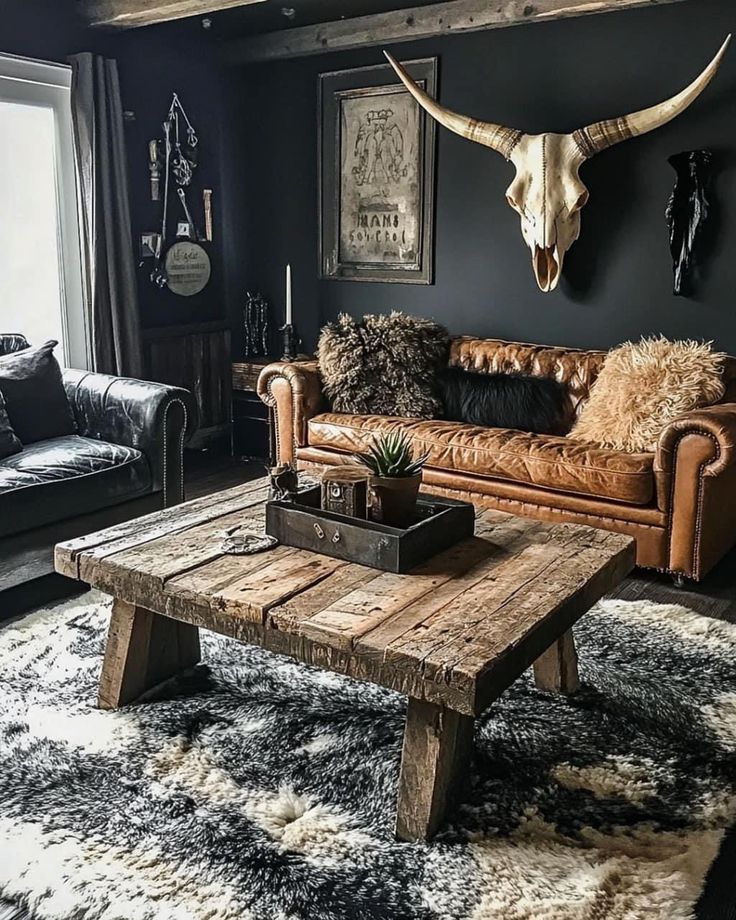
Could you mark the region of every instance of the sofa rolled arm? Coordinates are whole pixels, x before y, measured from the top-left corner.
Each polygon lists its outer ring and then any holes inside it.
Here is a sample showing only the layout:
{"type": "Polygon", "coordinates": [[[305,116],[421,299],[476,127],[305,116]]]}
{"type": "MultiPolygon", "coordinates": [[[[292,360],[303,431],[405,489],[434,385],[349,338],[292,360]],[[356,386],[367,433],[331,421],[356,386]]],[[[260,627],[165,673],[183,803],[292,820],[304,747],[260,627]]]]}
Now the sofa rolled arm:
{"type": "Polygon", "coordinates": [[[726,509],[736,504],[736,403],[723,403],[693,411],[674,420],[660,436],[654,463],[658,507],[668,515],[668,570],[700,579],[736,541],[736,529],[726,509]]]}
{"type": "Polygon", "coordinates": [[[278,463],[295,463],[295,449],[307,445],[307,422],[326,407],[321,378],[316,361],[293,362],[295,363],[275,362],[263,368],[257,383],[257,392],[263,402],[274,411],[275,421],[274,429],[275,435],[276,458],[278,463]]]}
{"type": "Polygon", "coordinates": [[[654,467],[658,482],[658,493],[660,508],[665,511],[669,505],[667,498],[671,489],[672,479],[676,471],[680,451],[685,445],[690,447],[687,453],[699,455],[703,467],[702,475],[710,478],[717,476],[736,462],[736,403],[723,403],[692,411],[674,420],[661,434],[657,448],[654,467]],[[696,439],[700,439],[698,450],[694,450],[696,439]]]}
{"type": "Polygon", "coordinates": [[[196,429],[198,422],[196,403],[188,390],[162,384],[66,368],[63,372],[63,381],[80,435],[131,447],[140,450],[147,458],[151,471],[153,492],[163,491],[164,507],[176,504],[184,498],[183,455],[184,445],[196,429]]]}

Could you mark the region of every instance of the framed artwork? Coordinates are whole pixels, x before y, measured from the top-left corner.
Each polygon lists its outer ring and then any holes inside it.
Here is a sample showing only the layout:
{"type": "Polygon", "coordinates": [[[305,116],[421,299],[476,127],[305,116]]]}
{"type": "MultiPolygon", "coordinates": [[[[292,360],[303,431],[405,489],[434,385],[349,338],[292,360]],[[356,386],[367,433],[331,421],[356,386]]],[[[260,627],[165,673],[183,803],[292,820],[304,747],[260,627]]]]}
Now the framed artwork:
{"type": "MultiPolygon", "coordinates": [[[[433,278],[433,250],[435,122],[428,118],[387,64],[321,74],[319,84],[320,252],[320,277],[325,279],[432,284],[433,278]]],[[[403,63],[411,76],[433,97],[436,92],[437,58],[427,58],[403,63]]]]}

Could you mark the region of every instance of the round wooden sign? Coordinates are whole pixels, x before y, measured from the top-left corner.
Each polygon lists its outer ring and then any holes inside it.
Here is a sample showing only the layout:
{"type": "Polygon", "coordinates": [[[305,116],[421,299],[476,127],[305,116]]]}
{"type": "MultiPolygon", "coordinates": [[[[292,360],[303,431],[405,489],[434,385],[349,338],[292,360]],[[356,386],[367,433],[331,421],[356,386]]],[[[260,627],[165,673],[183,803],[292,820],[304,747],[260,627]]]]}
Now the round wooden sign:
{"type": "Polygon", "coordinates": [[[182,296],[192,296],[197,294],[205,288],[211,276],[211,265],[209,256],[202,246],[189,241],[181,241],[172,245],[166,255],[165,263],[169,289],[175,294],[182,296]]]}

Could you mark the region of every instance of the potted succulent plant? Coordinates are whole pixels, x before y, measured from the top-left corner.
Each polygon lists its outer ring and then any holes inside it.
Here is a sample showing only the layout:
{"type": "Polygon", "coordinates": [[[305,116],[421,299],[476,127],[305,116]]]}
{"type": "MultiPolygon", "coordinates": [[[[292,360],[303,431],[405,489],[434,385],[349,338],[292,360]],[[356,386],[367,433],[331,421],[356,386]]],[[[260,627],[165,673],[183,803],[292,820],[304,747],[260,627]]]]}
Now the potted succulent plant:
{"type": "Polygon", "coordinates": [[[412,523],[419,489],[422,478],[422,468],[429,454],[425,454],[417,459],[413,458],[411,445],[407,437],[398,431],[376,437],[368,453],[354,454],[354,459],[370,470],[369,482],[372,495],[373,519],[390,526],[407,527],[412,523]]]}

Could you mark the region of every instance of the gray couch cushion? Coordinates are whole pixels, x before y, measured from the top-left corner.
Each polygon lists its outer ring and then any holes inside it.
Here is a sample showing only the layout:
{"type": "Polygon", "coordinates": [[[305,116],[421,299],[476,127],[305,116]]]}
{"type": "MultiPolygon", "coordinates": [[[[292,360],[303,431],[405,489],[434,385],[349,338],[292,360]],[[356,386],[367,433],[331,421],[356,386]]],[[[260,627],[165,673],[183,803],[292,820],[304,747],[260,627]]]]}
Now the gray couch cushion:
{"type": "Polygon", "coordinates": [[[21,452],[0,461],[0,537],[9,535],[120,503],[152,492],[151,471],[147,460],[141,452],[133,448],[75,435],[69,435],[34,443],[25,447],[21,452]]]}

